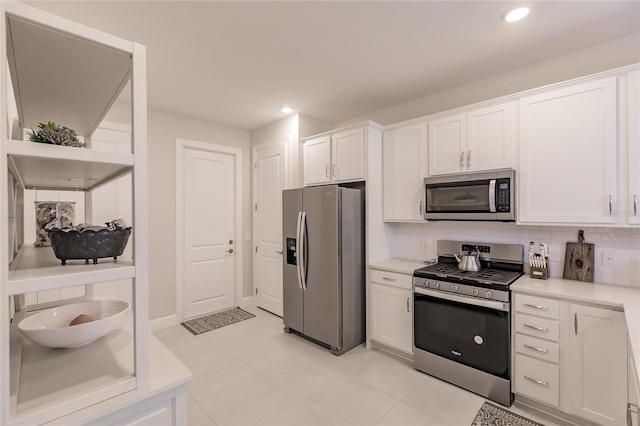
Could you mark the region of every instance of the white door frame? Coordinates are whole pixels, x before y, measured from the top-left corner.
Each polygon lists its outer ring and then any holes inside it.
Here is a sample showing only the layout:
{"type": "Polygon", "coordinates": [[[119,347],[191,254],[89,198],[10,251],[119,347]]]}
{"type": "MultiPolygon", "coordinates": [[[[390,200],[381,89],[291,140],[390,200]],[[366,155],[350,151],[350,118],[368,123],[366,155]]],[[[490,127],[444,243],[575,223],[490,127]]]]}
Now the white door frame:
{"type": "Polygon", "coordinates": [[[176,227],[176,284],[177,318],[179,323],[184,320],[184,304],[185,269],[186,265],[184,247],[185,239],[183,226],[184,216],[181,206],[184,197],[183,190],[183,165],[185,149],[194,149],[208,152],[230,154],[234,156],[235,181],[234,196],[236,219],[234,233],[235,262],[234,305],[238,306],[243,299],[243,258],[244,254],[242,233],[243,225],[242,192],[242,150],[238,148],[180,138],[176,138],[176,227]]]}
{"type": "Polygon", "coordinates": [[[257,233],[258,227],[258,213],[255,207],[257,200],[257,151],[279,145],[285,145],[285,165],[285,176],[284,189],[291,188],[291,175],[289,167],[291,156],[290,152],[291,146],[291,135],[285,135],[253,146],[252,153],[253,178],[252,197],[253,206],[252,209],[252,224],[254,231],[254,235],[252,247],[252,269],[253,273],[252,292],[252,297],[255,304],[255,299],[257,286],[258,272],[258,261],[256,253],[258,242],[258,237],[257,233]]]}

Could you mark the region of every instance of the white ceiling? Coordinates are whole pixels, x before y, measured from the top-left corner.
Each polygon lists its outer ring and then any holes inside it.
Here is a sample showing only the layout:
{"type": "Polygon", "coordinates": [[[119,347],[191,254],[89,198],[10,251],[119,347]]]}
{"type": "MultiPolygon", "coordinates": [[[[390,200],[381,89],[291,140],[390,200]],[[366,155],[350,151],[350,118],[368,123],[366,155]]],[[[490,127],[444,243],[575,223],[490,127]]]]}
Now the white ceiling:
{"type": "Polygon", "coordinates": [[[338,122],[568,52],[640,31],[640,1],[529,1],[531,15],[521,23],[507,24],[499,18],[508,7],[521,3],[510,1],[258,1],[27,1],[32,5],[123,38],[147,45],[148,107],[248,130],[254,129],[284,117],[277,107],[286,104],[294,105],[297,112],[329,122],[338,122]]]}

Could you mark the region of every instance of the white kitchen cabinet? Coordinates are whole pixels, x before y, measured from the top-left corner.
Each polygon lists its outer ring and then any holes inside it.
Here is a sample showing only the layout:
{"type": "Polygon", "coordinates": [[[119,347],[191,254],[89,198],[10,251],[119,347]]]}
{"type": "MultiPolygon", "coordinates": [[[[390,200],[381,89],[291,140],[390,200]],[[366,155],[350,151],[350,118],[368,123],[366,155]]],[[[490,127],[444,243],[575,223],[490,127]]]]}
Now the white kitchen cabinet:
{"type": "Polygon", "coordinates": [[[617,425],[624,424],[626,420],[627,405],[627,329],[624,314],[621,312],[572,303],[570,308],[572,325],[569,344],[570,360],[568,367],[571,373],[570,390],[571,400],[571,413],[603,425],[617,425]]]}
{"type": "Polygon", "coordinates": [[[355,182],[366,180],[367,176],[367,150],[369,138],[380,132],[380,128],[370,121],[363,124],[359,124],[303,139],[303,180],[304,186],[319,185],[333,183],[355,182]]]}
{"type": "Polygon", "coordinates": [[[620,202],[617,187],[617,155],[618,143],[617,120],[617,84],[615,76],[602,79],[585,82],[543,92],[521,98],[520,103],[519,219],[519,223],[587,224],[615,224],[620,202]]]}
{"type": "MultiPolygon", "coordinates": [[[[11,250],[0,250],[0,408],[0,425],[40,424],[75,415],[81,418],[89,412],[96,414],[96,407],[108,407],[114,400],[141,401],[173,388],[185,385],[189,378],[189,372],[176,360],[167,361],[166,366],[177,373],[172,382],[162,382],[162,389],[152,389],[149,366],[148,295],[148,252],[146,120],[146,55],[144,46],[118,38],[55,16],[18,2],[0,2],[0,10],[4,24],[0,36],[0,88],[13,85],[17,118],[6,107],[14,101],[5,90],[1,91],[0,149],[0,232],[6,249],[11,243],[11,250]],[[24,244],[16,251],[22,230],[20,204],[25,188],[83,191],[85,195],[85,220],[91,221],[92,190],[126,175],[132,175],[132,195],[128,201],[133,205],[133,232],[128,243],[133,247],[133,258],[103,259],[96,265],[73,261],[63,266],[55,257],[51,248],[38,248],[24,244]],[[93,343],[79,348],[48,350],[23,338],[16,328],[20,319],[43,306],[26,307],[20,302],[26,293],[84,286],[86,297],[91,298],[93,284],[129,279],[133,303],[121,329],[113,332],[93,343]],[[104,152],[91,148],[91,137],[125,86],[131,87],[132,132],[129,152],[104,152]],[[36,128],[39,122],[49,121],[72,128],[87,141],[87,149],[35,143],[11,138],[22,134],[21,128],[36,128]],[[42,66],[43,63],[56,63],[55,67],[42,66]]],[[[58,300],[50,304],[65,304],[71,300],[58,300]]]]}
{"type": "Polygon", "coordinates": [[[426,153],[427,147],[425,133],[426,123],[417,124],[385,131],[383,137],[383,220],[388,221],[423,221],[424,187],[424,179],[427,175],[427,160],[426,153]]]}
{"type": "Polygon", "coordinates": [[[627,106],[628,146],[628,162],[627,166],[628,176],[628,221],[630,225],[640,225],[640,123],[640,90],[640,71],[636,70],[628,74],[627,79],[627,106]]]}
{"type": "Polygon", "coordinates": [[[633,357],[631,344],[628,341],[628,354],[627,358],[628,362],[628,392],[627,390],[628,398],[628,412],[629,426],[638,426],[640,422],[638,411],[640,406],[640,384],[638,381],[638,375],[635,362],[633,357]]]}
{"type": "Polygon", "coordinates": [[[370,269],[370,299],[369,303],[370,309],[369,315],[371,339],[374,343],[381,343],[387,347],[411,356],[413,352],[413,306],[412,279],[411,275],[376,269],[370,269]]]}
{"type": "Polygon", "coordinates": [[[515,102],[507,102],[433,120],[429,122],[429,155],[429,175],[435,175],[488,170],[512,167],[514,162],[515,144],[515,102]]]}
{"type": "Polygon", "coordinates": [[[303,148],[303,159],[304,181],[304,186],[329,183],[331,180],[331,136],[324,136],[305,141],[303,148]]]}
{"type": "Polygon", "coordinates": [[[513,344],[515,355],[514,362],[513,388],[515,393],[526,396],[554,407],[558,407],[560,402],[560,347],[559,304],[558,300],[522,294],[515,294],[514,299],[514,335],[513,344]]]}

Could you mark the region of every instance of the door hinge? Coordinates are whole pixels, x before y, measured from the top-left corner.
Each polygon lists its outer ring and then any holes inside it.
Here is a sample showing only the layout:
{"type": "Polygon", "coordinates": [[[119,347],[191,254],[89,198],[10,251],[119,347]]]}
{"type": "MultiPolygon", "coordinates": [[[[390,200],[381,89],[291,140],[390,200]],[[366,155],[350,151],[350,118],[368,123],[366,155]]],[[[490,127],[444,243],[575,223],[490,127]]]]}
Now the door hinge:
{"type": "Polygon", "coordinates": [[[256,296],[258,294],[258,290],[256,287],[255,292],[256,296]]]}
{"type": "Polygon", "coordinates": [[[255,253],[259,252],[258,251],[258,247],[256,245],[255,247],[255,253]]]}
{"type": "Polygon", "coordinates": [[[255,205],[255,211],[259,210],[258,209],[258,203],[255,203],[254,207],[255,205]]]}

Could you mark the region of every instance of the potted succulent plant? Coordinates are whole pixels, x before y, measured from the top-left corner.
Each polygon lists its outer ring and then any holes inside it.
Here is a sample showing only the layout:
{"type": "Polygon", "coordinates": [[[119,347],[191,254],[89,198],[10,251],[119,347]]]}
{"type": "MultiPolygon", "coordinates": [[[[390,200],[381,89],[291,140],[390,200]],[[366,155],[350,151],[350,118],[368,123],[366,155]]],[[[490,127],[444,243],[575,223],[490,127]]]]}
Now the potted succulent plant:
{"type": "Polygon", "coordinates": [[[32,130],[29,134],[29,140],[34,142],[76,147],[84,147],[87,145],[79,140],[74,130],[66,127],[62,127],[53,122],[50,121],[46,123],[39,123],[37,130],[32,130]]]}

